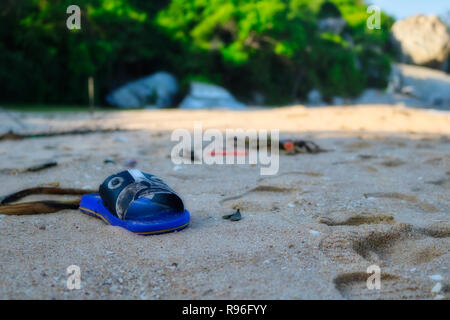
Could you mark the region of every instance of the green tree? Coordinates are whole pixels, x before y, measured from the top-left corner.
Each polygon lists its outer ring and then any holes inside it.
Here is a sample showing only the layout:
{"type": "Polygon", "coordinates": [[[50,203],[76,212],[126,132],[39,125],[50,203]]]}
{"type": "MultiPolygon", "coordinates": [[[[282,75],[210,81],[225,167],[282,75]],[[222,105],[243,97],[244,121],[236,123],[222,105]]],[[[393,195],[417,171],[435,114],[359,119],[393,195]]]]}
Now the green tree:
{"type": "Polygon", "coordinates": [[[249,99],[254,92],[263,93],[270,104],[288,103],[296,99],[303,99],[312,88],[319,88],[327,100],[335,95],[355,96],[368,86],[383,87],[390,72],[389,30],[393,20],[383,13],[381,30],[367,30],[366,25],[367,14],[365,2],[361,0],[210,0],[80,0],[76,2],[82,9],[81,30],[69,31],[66,27],[66,8],[73,3],[69,0],[2,0],[0,6],[0,102],[87,104],[87,78],[95,78],[97,103],[102,104],[107,93],[123,83],[159,70],[165,70],[176,74],[185,90],[190,80],[199,79],[223,85],[243,99],[249,99]],[[320,30],[317,25],[320,18],[329,17],[343,17],[348,24],[341,35],[320,30]]]}
{"type": "Polygon", "coordinates": [[[160,12],[157,17],[158,24],[167,30],[172,38],[184,44],[188,49],[189,59],[194,66],[199,57],[198,63],[202,65],[202,57],[205,53],[215,58],[205,69],[194,67],[186,72],[201,72],[204,77],[233,89],[234,92],[243,97],[254,91],[263,92],[269,99],[269,103],[281,103],[304,97],[311,88],[319,87],[327,99],[334,95],[353,96],[361,92],[367,85],[384,86],[389,72],[389,60],[383,51],[387,46],[390,23],[386,20],[381,31],[367,31],[365,25],[367,17],[366,7],[363,1],[353,0],[318,1],[298,0],[262,0],[258,1],[230,0],[201,1],[173,0],[167,9],[160,12]],[[317,23],[320,17],[338,17],[342,15],[348,25],[343,35],[332,34],[318,30],[317,23]]]}

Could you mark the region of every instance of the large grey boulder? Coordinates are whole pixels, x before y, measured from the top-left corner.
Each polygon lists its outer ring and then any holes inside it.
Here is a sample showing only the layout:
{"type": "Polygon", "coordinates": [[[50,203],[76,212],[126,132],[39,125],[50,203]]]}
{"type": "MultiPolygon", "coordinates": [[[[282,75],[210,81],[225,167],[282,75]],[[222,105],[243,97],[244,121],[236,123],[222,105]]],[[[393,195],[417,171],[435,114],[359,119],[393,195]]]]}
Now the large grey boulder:
{"type": "Polygon", "coordinates": [[[366,89],[358,98],[354,100],[354,105],[374,105],[378,104],[387,105],[397,105],[420,108],[425,106],[423,102],[416,98],[401,93],[397,93],[375,89],[366,89]]]}
{"type": "Polygon", "coordinates": [[[370,88],[365,90],[364,90],[362,94],[356,99],[355,98],[354,104],[358,105],[379,104],[394,104],[393,94],[385,92],[381,90],[370,88]]]}
{"type": "Polygon", "coordinates": [[[307,103],[311,105],[323,105],[325,104],[322,98],[322,96],[319,90],[315,89],[314,89],[310,91],[307,96],[307,103]]]}
{"type": "Polygon", "coordinates": [[[151,107],[157,107],[161,108],[173,106],[173,99],[178,91],[178,83],[174,76],[166,72],[159,72],[152,75],[130,82],[107,95],[106,100],[109,104],[122,108],[151,107]]]}
{"type": "Polygon", "coordinates": [[[215,85],[198,82],[191,82],[190,87],[190,92],[184,99],[181,103],[179,107],[183,109],[192,109],[215,108],[219,108],[242,109],[246,105],[236,100],[231,93],[230,93],[225,89],[219,86],[215,85]]]}
{"type": "Polygon", "coordinates": [[[391,84],[388,91],[407,96],[420,100],[425,107],[430,107],[448,110],[450,110],[450,76],[444,72],[423,67],[402,64],[398,64],[393,66],[392,76],[391,79],[396,79],[395,81],[391,80],[391,84]]]}
{"type": "Polygon", "coordinates": [[[445,110],[450,110],[450,76],[444,72],[424,67],[400,64],[393,65],[393,66],[387,90],[383,91],[375,89],[367,89],[353,102],[356,104],[386,104],[403,105],[411,107],[430,108],[445,110]]]}
{"type": "Polygon", "coordinates": [[[412,63],[417,65],[430,66],[441,68],[447,59],[450,49],[450,33],[447,26],[436,16],[416,15],[396,22],[392,28],[392,37],[395,43],[400,49],[402,53],[402,62],[407,63],[412,63]]]}

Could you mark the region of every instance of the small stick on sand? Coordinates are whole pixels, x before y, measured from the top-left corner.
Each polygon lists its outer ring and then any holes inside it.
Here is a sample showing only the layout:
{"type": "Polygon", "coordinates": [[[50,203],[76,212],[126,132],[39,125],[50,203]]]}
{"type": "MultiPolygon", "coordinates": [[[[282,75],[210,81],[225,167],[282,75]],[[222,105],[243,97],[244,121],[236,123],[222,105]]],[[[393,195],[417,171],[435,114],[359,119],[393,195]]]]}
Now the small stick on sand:
{"type": "Polygon", "coordinates": [[[56,166],[59,164],[56,162],[48,162],[46,163],[45,163],[37,165],[30,167],[25,170],[27,172],[35,172],[39,171],[56,166]]]}
{"type": "Polygon", "coordinates": [[[30,134],[25,134],[15,133],[12,131],[0,135],[0,141],[7,140],[21,140],[29,138],[39,138],[59,136],[72,135],[82,135],[96,133],[107,133],[125,131],[122,129],[117,128],[111,129],[86,129],[80,128],[82,129],[78,129],[66,131],[45,132],[30,134]]]}
{"type": "Polygon", "coordinates": [[[29,215],[47,213],[52,213],[67,209],[71,209],[75,210],[79,208],[80,199],[76,199],[68,201],[39,201],[22,203],[7,205],[0,205],[0,214],[7,215],[29,215]]]}
{"type": "Polygon", "coordinates": [[[26,189],[4,196],[0,198],[0,205],[7,204],[16,201],[29,195],[40,194],[65,195],[82,195],[90,193],[94,193],[98,191],[95,190],[77,189],[66,188],[50,187],[36,187],[32,188],[26,189]]]}
{"type": "Polygon", "coordinates": [[[0,198],[0,214],[9,215],[28,215],[46,213],[52,213],[67,209],[75,210],[79,208],[80,198],[66,201],[53,201],[49,200],[37,201],[14,204],[8,204],[29,195],[36,194],[70,195],[80,195],[97,192],[95,190],[73,189],[66,189],[54,187],[36,187],[19,191],[0,198]]]}

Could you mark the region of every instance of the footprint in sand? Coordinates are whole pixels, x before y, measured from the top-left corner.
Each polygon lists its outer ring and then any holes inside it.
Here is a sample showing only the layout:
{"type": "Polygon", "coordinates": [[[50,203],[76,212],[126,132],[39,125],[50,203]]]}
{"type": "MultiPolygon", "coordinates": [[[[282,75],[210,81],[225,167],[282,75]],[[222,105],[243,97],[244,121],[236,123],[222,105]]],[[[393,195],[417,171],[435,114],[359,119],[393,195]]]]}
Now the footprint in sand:
{"type": "Polygon", "coordinates": [[[407,145],[404,141],[391,139],[384,139],[383,138],[382,143],[389,146],[398,147],[406,147],[407,145]]]}
{"type": "Polygon", "coordinates": [[[442,187],[446,189],[450,189],[450,178],[446,177],[444,177],[444,178],[432,181],[429,181],[425,183],[430,184],[442,187]]]}
{"type": "MultiPolygon", "coordinates": [[[[425,263],[450,252],[450,228],[440,226],[433,228],[414,228],[410,225],[400,224],[385,228],[381,231],[365,230],[365,236],[358,231],[335,232],[321,240],[319,247],[334,263],[345,263],[349,265],[356,265],[365,267],[375,264],[381,267],[404,265],[416,265],[425,263]]],[[[392,274],[381,273],[381,290],[367,290],[367,280],[370,275],[363,272],[340,273],[333,281],[335,286],[344,298],[351,299],[400,299],[433,298],[430,289],[418,282],[392,274]]]]}
{"type": "Polygon", "coordinates": [[[426,143],[420,143],[416,144],[415,148],[420,149],[434,149],[434,146],[432,144],[426,143]]]}
{"type": "MultiPolygon", "coordinates": [[[[379,157],[371,155],[365,154],[359,154],[358,156],[359,160],[354,160],[335,162],[332,164],[356,164],[370,171],[374,172],[378,172],[378,171],[375,167],[363,164],[363,161],[366,161],[378,158],[379,157]]],[[[408,163],[400,159],[387,159],[378,164],[380,164],[385,167],[392,168],[402,166],[408,163]]]]}
{"type": "Polygon", "coordinates": [[[329,226],[357,226],[365,224],[383,224],[381,223],[391,224],[395,223],[395,219],[392,216],[376,214],[375,215],[371,215],[367,213],[360,214],[354,215],[345,219],[339,218],[328,217],[324,217],[320,218],[319,222],[325,224],[329,226]]]}
{"type": "Polygon", "coordinates": [[[371,275],[363,272],[354,272],[352,273],[344,273],[337,276],[333,281],[336,288],[344,298],[351,299],[387,299],[391,298],[400,299],[416,299],[431,298],[431,293],[415,281],[386,273],[381,273],[381,286],[380,290],[369,290],[367,287],[367,280],[371,275]]]}
{"type": "Polygon", "coordinates": [[[390,160],[386,160],[380,163],[382,166],[391,168],[396,167],[398,167],[406,164],[406,162],[400,159],[388,159],[390,160]]]}
{"type": "Polygon", "coordinates": [[[394,229],[383,232],[375,232],[358,240],[352,241],[352,249],[367,261],[383,266],[388,265],[419,265],[425,263],[450,252],[450,238],[442,236],[449,232],[449,230],[441,231],[441,234],[432,232],[435,230],[414,228],[405,225],[404,230],[394,229]]]}
{"type": "Polygon", "coordinates": [[[359,159],[364,160],[369,160],[378,158],[379,157],[375,155],[365,154],[359,154],[358,157],[359,159]]]}
{"type": "Polygon", "coordinates": [[[349,150],[360,149],[364,149],[372,147],[372,145],[371,143],[364,140],[360,140],[362,141],[357,141],[352,143],[346,144],[344,146],[345,149],[349,150]]]}
{"type": "Polygon", "coordinates": [[[345,161],[341,161],[333,162],[332,165],[336,165],[349,164],[356,165],[370,172],[378,172],[378,169],[372,166],[364,164],[363,163],[361,160],[349,160],[345,161]]]}
{"type": "Polygon", "coordinates": [[[431,157],[424,161],[424,165],[425,164],[436,166],[441,165],[448,166],[449,163],[450,165],[450,155],[448,155],[441,157],[439,156],[435,157],[431,157]]]}
{"type": "Polygon", "coordinates": [[[335,262],[346,264],[376,264],[380,266],[417,265],[423,264],[450,252],[450,228],[442,226],[423,228],[416,228],[410,225],[400,224],[390,226],[386,224],[374,231],[369,229],[361,230],[337,230],[322,240],[319,246],[320,250],[325,253],[328,258],[335,262]]]}
{"type": "Polygon", "coordinates": [[[439,212],[439,209],[427,202],[421,201],[415,196],[394,192],[379,192],[377,193],[368,193],[364,194],[365,198],[386,198],[399,200],[403,200],[417,205],[423,211],[429,213],[434,213],[439,212]]]}

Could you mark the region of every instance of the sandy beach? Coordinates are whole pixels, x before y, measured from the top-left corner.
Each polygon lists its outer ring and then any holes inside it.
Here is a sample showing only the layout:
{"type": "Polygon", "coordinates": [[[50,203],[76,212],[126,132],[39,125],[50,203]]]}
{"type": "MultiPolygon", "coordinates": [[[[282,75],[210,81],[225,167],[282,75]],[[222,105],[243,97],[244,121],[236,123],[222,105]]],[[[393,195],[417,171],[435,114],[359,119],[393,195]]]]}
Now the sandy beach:
{"type": "MultiPolygon", "coordinates": [[[[450,299],[450,113],[381,105],[369,106],[306,108],[301,106],[243,111],[214,110],[209,111],[159,110],[83,113],[26,113],[0,112],[0,134],[11,130],[22,133],[69,130],[79,128],[119,128],[125,131],[0,141],[0,196],[32,186],[58,183],[64,187],[94,189],[109,175],[126,169],[131,159],[137,162],[136,168],[160,176],[182,196],[191,214],[191,226],[180,232],[146,237],[135,235],[123,229],[105,225],[102,221],[73,210],[33,216],[0,216],[0,299],[450,299]],[[314,154],[280,155],[279,174],[263,178],[257,165],[174,165],[169,156],[174,143],[170,141],[171,131],[180,128],[192,129],[195,121],[201,121],[204,128],[280,129],[280,137],[312,140],[329,152],[314,154]],[[382,273],[380,291],[366,288],[367,267],[378,264],[382,273]],[[68,290],[66,268],[77,264],[81,270],[81,290],[68,290]],[[48,161],[58,161],[58,166],[37,172],[22,172],[25,168],[48,161]],[[236,222],[225,221],[222,216],[233,212],[238,207],[244,218],[236,222]],[[115,163],[104,163],[107,158],[113,159],[115,163]]],[[[46,196],[33,196],[23,200],[54,198],[46,196]]]]}

